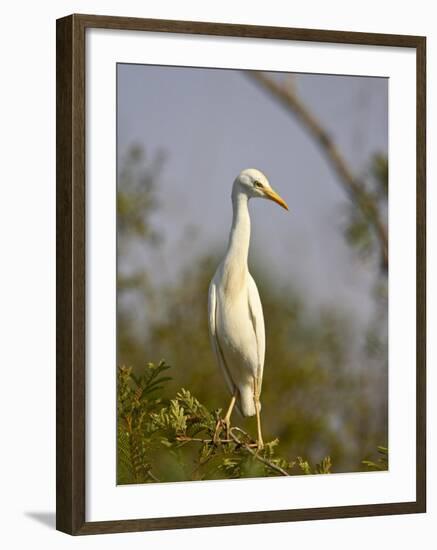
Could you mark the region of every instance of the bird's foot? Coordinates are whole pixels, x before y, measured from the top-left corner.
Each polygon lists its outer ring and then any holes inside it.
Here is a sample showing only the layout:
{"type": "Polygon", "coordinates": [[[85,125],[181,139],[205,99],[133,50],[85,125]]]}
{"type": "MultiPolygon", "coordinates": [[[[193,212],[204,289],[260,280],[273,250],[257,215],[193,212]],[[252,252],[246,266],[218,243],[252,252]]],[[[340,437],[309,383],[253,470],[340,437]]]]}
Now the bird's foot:
{"type": "Polygon", "coordinates": [[[217,444],[222,442],[220,436],[224,428],[225,431],[225,435],[226,441],[227,443],[231,438],[231,426],[230,419],[228,418],[221,419],[221,418],[217,421],[213,438],[213,443],[217,445],[217,444]]]}
{"type": "Polygon", "coordinates": [[[226,437],[227,440],[231,439],[230,438],[230,431],[231,427],[230,418],[226,418],[226,416],[223,420],[223,424],[225,429],[226,437]]]}
{"type": "Polygon", "coordinates": [[[259,438],[257,442],[257,451],[262,451],[264,448],[264,444],[262,438],[259,438]]]}

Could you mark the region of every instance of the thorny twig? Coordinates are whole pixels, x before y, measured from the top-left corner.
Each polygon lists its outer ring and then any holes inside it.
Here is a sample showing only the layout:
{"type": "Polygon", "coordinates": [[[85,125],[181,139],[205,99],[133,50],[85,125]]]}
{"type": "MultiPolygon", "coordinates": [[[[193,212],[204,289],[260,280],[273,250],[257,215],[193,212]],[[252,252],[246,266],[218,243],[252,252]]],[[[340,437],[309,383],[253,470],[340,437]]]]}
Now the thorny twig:
{"type": "MultiPolygon", "coordinates": [[[[233,432],[235,430],[239,432],[250,440],[249,434],[240,428],[234,427],[230,429],[229,435],[230,439],[219,439],[217,443],[224,444],[235,443],[244,448],[257,460],[277,472],[284,476],[290,476],[290,474],[285,470],[259,454],[258,452],[253,450],[253,448],[257,448],[257,443],[247,443],[238,438],[233,432]]],[[[210,444],[214,442],[213,439],[192,438],[188,436],[178,436],[176,439],[181,442],[199,442],[205,444],[210,444]]]]}

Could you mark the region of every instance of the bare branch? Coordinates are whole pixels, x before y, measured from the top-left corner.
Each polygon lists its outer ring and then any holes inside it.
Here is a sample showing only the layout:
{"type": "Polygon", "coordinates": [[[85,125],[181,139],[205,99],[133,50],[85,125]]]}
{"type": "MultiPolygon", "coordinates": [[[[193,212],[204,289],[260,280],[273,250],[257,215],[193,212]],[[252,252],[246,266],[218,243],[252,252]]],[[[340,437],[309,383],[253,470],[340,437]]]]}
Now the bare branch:
{"type": "Polygon", "coordinates": [[[330,164],[336,172],[346,192],[372,226],[374,230],[380,246],[381,264],[384,271],[388,271],[388,243],[387,230],[380,217],[378,209],[373,199],[365,190],[350,168],[348,164],[329,134],[298,96],[295,89],[294,80],[284,85],[261,72],[251,71],[245,71],[248,76],[277,99],[290,111],[294,114],[321,148],[330,164]]]}

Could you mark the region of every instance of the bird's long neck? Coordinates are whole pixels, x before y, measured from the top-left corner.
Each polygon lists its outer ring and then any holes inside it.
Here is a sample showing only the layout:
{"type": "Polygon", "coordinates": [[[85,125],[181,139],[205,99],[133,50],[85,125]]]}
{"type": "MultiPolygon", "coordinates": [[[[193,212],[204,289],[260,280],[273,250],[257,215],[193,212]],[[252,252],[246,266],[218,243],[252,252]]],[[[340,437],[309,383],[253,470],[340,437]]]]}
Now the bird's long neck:
{"type": "Polygon", "coordinates": [[[248,270],[248,258],[250,239],[250,218],[248,208],[248,198],[246,194],[240,192],[232,194],[233,216],[232,225],[229,238],[228,246],[224,261],[224,274],[227,286],[231,286],[237,289],[246,282],[248,270]]]}

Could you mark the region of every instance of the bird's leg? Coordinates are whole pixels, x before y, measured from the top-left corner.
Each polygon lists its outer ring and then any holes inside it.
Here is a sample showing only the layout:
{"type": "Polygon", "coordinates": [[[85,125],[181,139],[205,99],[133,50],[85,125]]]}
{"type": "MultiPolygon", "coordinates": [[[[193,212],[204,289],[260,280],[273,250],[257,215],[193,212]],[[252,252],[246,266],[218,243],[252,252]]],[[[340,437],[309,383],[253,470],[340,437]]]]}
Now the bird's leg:
{"type": "Polygon", "coordinates": [[[234,406],[235,406],[237,395],[237,390],[234,390],[229,407],[223,420],[223,422],[225,426],[226,432],[226,438],[229,439],[230,437],[230,420],[234,406]]]}
{"type": "Polygon", "coordinates": [[[213,443],[217,445],[220,441],[220,435],[223,425],[223,420],[220,418],[218,418],[216,425],[214,434],[213,439],[213,443]]]}
{"type": "Polygon", "coordinates": [[[260,395],[257,378],[254,378],[254,401],[256,414],[257,426],[257,438],[258,450],[262,450],[264,447],[261,428],[260,409],[260,401],[259,399],[260,395]]]}
{"type": "Polygon", "coordinates": [[[226,431],[226,439],[230,439],[230,420],[232,412],[236,402],[237,394],[237,390],[234,390],[231,400],[230,404],[224,418],[223,419],[219,418],[217,422],[213,439],[213,442],[217,444],[220,440],[220,433],[223,426],[225,427],[226,431]]]}

